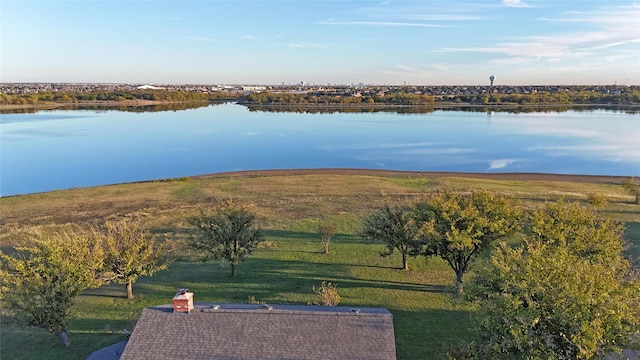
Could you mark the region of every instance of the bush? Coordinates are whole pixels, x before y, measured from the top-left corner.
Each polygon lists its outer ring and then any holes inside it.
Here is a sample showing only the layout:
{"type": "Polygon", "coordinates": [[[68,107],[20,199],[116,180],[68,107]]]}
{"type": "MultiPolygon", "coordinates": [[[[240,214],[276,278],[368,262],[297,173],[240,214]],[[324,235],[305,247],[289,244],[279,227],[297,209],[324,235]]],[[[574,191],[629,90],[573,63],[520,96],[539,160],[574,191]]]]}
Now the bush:
{"type": "Polygon", "coordinates": [[[602,207],[607,205],[608,201],[607,197],[604,193],[598,192],[591,192],[587,194],[587,201],[592,205],[596,207],[602,207]]]}
{"type": "Polygon", "coordinates": [[[332,237],[336,234],[336,229],[334,225],[330,223],[321,223],[317,225],[317,231],[321,236],[321,240],[323,244],[324,254],[329,254],[329,247],[332,237]]]}
{"type": "Polygon", "coordinates": [[[312,305],[336,306],[340,302],[341,298],[337,290],[336,286],[330,282],[325,282],[323,281],[318,289],[314,285],[312,288],[316,296],[316,300],[312,305]]]}

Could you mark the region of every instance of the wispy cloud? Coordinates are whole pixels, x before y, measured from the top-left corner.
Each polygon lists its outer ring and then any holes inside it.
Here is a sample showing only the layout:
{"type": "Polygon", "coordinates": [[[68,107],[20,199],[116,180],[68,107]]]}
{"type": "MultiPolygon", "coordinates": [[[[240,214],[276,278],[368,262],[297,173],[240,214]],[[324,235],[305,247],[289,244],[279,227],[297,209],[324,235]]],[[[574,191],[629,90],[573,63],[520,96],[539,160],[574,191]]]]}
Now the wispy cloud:
{"type": "Polygon", "coordinates": [[[407,79],[418,77],[429,77],[431,74],[431,72],[421,66],[412,66],[399,64],[395,64],[390,70],[381,71],[381,73],[392,76],[397,77],[403,77],[407,79]]]}
{"type": "Polygon", "coordinates": [[[527,3],[520,0],[502,0],[502,5],[505,6],[510,7],[514,7],[525,8],[532,7],[531,5],[527,3]]]}
{"type": "Polygon", "coordinates": [[[292,48],[303,48],[307,49],[318,48],[328,48],[329,46],[327,45],[314,43],[308,42],[304,42],[300,43],[289,43],[288,46],[292,48]]]}
{"type": "Polygon", "coordinates": [[[419,27],[436,28],[447,27],[447,25],[427,23],[409,22],[403,22],[381,21],[337,21],[333,19],[327,19],[316,23],[322,25],[340,25],[363,26],[388,27],[419,27]]]}
{"type": "Polygon", "coordinates": [[[434,21],[465,21],[484,20],[485,18],[477,15],[465,14],[406,14],[401,16],[403,18],[409,20],[434,21]]]}
{"type": "Polygon", "coordinates": [[[573,53],[577,53],[581,55],[586,55],[590,52],[623,45],[636,43],[640,42],[640,36],[632,33],[615,33],[600,31],[602,32],[592,32],[580,34],[571,34],[552,36],[536,36],[515,38],[516,41],[499,43],[495,46],[483,47],[454,48],[442,49],[444,51],[466,51],[488,53],[499,53],[514,56],[522,56],[540,58],[552,58],[564,56],[573,53]]]}
{"type": "Polygon", "coordinates": [[[438,22],[447,21],[467,21],[482,20],[486,18],[479,15],[477,11],[480,8],[475,4],[467,3],[462,6],[457,6],[453,4],[450,6],[434,6],[434,2],[400,2],[391,4],[390,3],[380,4],[380,6],[370,6],[361,8],[356,12],[359,16],[378,21],[383,21],[387,20],[392,21],[434,21],[438,22]]]}
{"type": "MultiPolygon", "coordinates": [[[[499,63],[519,63],[543,60],[553,61],[560,60],[573,60],[590,59],[603,56],[603,50],[615,51],[625,51],[625,47],[634,46],[640,42],[640,34],[637,30],[637,20],[640,16],[640,6],[612,9],[603,15],[604,19],[599,17],[599,13],[573,12],[566,16],[552,19],[542,19],[546,21],[578,21],[587,22],[599,27],[599,29],[582,32],[574,32],[549,36],[544,35],[534,36],[512,37],[506,41],[490,46],[485,46],[453,48],[443,48],[435,51],[446,52],[471,52],[504,55],[512,58],[498,60],[499,63]]],[[[609,57],[617,53],[609,53],[609,57]]]]}
{"type": "Polygon", "coordinates": [[[183,36],[184,39],[196,41],[211,42],[218,42],[219,40],[217,39],[205,37],[195,36],[183,36]]]}
{"type": "Polygon", "coordinates": [[[424,73],[426,72],[422,69],[417,67],[412,66],[408,66],[404,65],[396,64],[394,68],[402,72],[406,72],[414,74],[420,73],[424,73]]]}
{"type": "Polygon", "coordinates": [[[450,6],[444,7],[434,6],[432,2],[395,2],[385,1],[372,6],[368,5],[360,8],[347,15],[342,18],[329,18],[316,23],[319,25],[329,25],[375,27],[440,28],[448,28],[460,26],[461,23],[472,21],[477,21],[486,19],[487,18],[477,12],[477,7],[472,4],[465,4],[465,6],[450,6]]]}
{"type": "Polygon", "coordinates": [[[546,17],[542,20],[553,22],[578,22],[600,24],[611,26],[618,26],[624,24],[637,25],[637,21],[640,10],[640,4],[631,4],[626,6],[620,6],[611,8],[601,9],[597,11],[585,12],[587,11],[567,11],[555,17],[546,17]]]}

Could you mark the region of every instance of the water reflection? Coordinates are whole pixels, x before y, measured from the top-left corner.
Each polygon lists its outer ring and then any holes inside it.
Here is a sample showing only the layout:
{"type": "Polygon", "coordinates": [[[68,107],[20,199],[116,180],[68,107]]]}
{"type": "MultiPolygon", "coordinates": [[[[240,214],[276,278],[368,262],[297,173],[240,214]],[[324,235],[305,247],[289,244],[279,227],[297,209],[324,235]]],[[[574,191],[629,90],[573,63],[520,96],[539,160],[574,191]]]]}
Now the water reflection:
{"type": "Polygon", "coordinates": [[[450,105],[422,106],[407,106],[395,105],[373,106],[353,106],[345,105],[341,106],[289,105],[246,105],[250,112],[285,113],[313,114],[354,113],[387,113],[410,114],[427,114],[435,111],[468,112],[503,113],[515,114],[526,113],[560,113],[569,111],[578,112],[588,112],[602,110],[621,112],[632,115],[640,113],[640,108],[621,105],[585,105],[581,106],[563,105],[521,106],[516,105],[488,106],[472,106],[466,105],[462,106],[450,105]]]}
{"type": "Polygon", "coordinates": [[[278,106],[274,105],[266,106],[248,105],[247,108],[252,112],[283,113],[314,114],[354,113],[387,113],[410,114],[426,114],[435,111],[435,107],[419,106],[421,107],[405,106],[319,106],[278,106]]]}
{"type": "Polygon", "coordinates": [[[188,176],[226,171],[301,168],[362,168],[420,171],[508,172],[539,172],[569,174],[619,175],[640,175],[640,117],[636,111],[598,109],[593,107],[563,108],[513,108],[482,107],[436,109],[427,107],[377,108],[334,108],[247,107],[228,103],[216,107],[202,104],[170,104],[148,107],[128,107],[116,110],[98,106],[6,115],[0,117],[1,161],[0,181],[3,195],[7,195],[104,184],[188,176]]]}

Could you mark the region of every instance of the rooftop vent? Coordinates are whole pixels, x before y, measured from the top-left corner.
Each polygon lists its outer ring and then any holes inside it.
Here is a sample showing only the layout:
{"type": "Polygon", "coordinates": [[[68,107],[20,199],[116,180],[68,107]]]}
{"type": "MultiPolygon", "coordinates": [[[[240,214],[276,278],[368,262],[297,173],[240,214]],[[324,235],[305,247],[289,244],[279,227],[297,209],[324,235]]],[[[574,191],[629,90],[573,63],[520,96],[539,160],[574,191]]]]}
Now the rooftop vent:
{"type": "Polygon", "coordinates": [[[189,292],[187,288],[180,288],[177,292],[173,299],[173,312],[180,312],[187,313],[191,312],[194,308],[193,301],[193,293],[189,292]]]}
{"type": "Polygon", "coordinates": [[[220,306],[216,304],[214,304],[207,307],[202,308],[201,307],[200,312],[208,313],[206,312],[215,312],[220,309],[220,306]]]}

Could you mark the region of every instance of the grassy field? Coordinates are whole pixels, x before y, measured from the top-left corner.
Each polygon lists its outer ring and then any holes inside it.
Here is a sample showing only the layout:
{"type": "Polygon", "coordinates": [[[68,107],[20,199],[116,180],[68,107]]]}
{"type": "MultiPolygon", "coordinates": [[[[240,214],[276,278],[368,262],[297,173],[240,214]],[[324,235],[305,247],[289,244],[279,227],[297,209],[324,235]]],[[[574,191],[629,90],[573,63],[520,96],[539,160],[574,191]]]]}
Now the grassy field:
{"type": "Polygon", "coordinates": [[[640,205],[632,204],[633,198],[622,190],[618,180],[599,181],[574,179],[476,178],[451,174],[439,176],[421,174],[365,175],[338,173],[219,176],[75,189],[0,199],[2,222],[0,245],[6,252],[20,239],[20,229],[34,225],[46,225],[88,221],[132,214],[145,217],[149,227],[180,245],[185,239],[187,218],[222,201],[229,200],[250,206],[259,217],[267,240],[245,263],[239,266],[235,278],[228,277],[230,269],[218,263],[194,262],[187,251],[166,270],[152,277],[140,279],[134,286],[135,300],[127,301],[123,285],[108,285],[85,291],[76,301],[77,318],[72,322],[70,332],[71,348],[59,347],[56,337],[39,329],[20,326],[14,323],[10,313],[3,313],[0,331],[0,357],[16,359],[84,359],[93,351],[124,339],[123,329],[131,330],[143,307],[169,303],[177,288],[186,287],[195,293],[195,302],[257,302],[307,304],[314,300],[312,288],[327,280],[335,283],[342,298],[341,305],[384,307],[393,312],[398,359],[442,359],[448,348],[471,338],[475,332],[468,317],[474,310],[470,304],[453,295],[454,274],[444,262],[436,259],[411,258],[409,273],[400,269],[400,257],[381,258],[382,244],[367,242],[355,235],[363,215],[383,204],[415,201],[441,187],[463,190],[473,187],[483,187],[522,198],[529,207],[539,206],[545,200],[565,199],[585,202],[589,193],[606,194],[609,204],[597,210],[601,216],[626,223],[630,256],[640,257],[640,205]],[[333,222],[339,230],[327,255],[322,254],[322,245],[314,227],[319,219],[333,222]]]}

